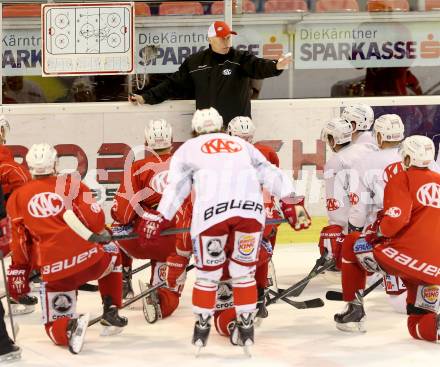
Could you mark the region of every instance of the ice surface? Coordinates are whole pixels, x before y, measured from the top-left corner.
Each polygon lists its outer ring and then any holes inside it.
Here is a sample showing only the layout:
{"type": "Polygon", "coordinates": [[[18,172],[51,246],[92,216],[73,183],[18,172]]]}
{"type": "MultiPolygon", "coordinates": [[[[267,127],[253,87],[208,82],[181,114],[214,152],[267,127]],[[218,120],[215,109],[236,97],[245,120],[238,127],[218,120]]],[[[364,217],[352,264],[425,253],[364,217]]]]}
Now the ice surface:
{"type": "MultiPolygon", "coordinates": [[[[236,366],[268,367],[291,366],[335,367],[340,366],[402,367],[407,366],[415,367],[434,364],[440,358],[440,345],[411,339],[407,331],[405,315],[395,313],[387,302],[386,295],[380,290],[374,292],[366,298],[367,334],[348,334],[336,330],[332,315],[343,308],[343,303],[327,301],[323,308],[303,310],[298,310],[284,303],[272,305],[268,308],[270,315],[256,331],[256,344],[252,349],[253,358],[248,359],[240,348],[231,346],[226,338],[218,336],[213,326],[208,344],[198,359],[194,359],[194,348],[190,343],[193,325],[193,317],[191,313],[191,287],[194,274],[190,274],[188,284],[184,292],[180,307],[173,316],[152,325],[145,322],[141,310],[125,310],[120,313],[129,317],[129,324],[121,335],[109,337],[99,337],[100,325],[95,325],[88,330],[84,347],[80,355],[71,355],[67,349],[53,345],[45,333],[40,321],[41,313],[39,307],[34,314],[17,317],[20,327],[18,343],[23,349],[23,359],[13,365],[22,366],[62,367],[67,366],[113,366],[123,367],[145,366],[176,367],[189,366],[193,367],[236,366]]],[[[286,287],[303,277],[313,267],[317,254],[316,245],[278,246],[275,251],[275,260],[279,287],[286,287]]],[[[93,318],[101,312],[99,293],[80,292],[78,307],[79,312],[90,312],[93,318]]],[[[298,300],[319,297],[325,298],[325,290],[339,288],[333,285],[321,276],[310,283],[298,300]]],[[[148,277],[144,271],[134,277],[148,277]]],[[[138,285],[136,278],[132,285],[138,285]]],[[[142,264],[135,261],[135,266],[142,264]]]]}

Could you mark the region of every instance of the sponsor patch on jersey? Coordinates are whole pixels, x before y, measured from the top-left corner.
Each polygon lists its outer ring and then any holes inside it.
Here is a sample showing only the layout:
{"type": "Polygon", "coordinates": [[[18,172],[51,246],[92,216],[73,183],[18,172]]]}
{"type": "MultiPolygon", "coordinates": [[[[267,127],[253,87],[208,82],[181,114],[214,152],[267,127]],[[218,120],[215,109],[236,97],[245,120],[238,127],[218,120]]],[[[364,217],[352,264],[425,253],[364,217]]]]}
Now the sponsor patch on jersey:
{"type": "Polygon", "coordinates": [[[437,302],[439,294],[439,290],[437,286],[424,286],[421,292],[423,300],[428,303],[430,304],[434,304],[437,302]]]}
{"type": "Polygon", "coordinates": [[[91,211],[97,214],[101,212],[101,206],[97,203],[92,203],[90,206],[91,211]]]}
{"type": "Polygon", "coordinates": [[[351,205],[356,205],[359,201],[359,197],[356,193],[350,192],[349,195],[349,200],[351,205]]]}
{"type": "Polygon", "coordinates": [[[166,279],[166,270],[167,268],[166,263],[164,263],[160,265],[158,271],[158,276],[161,281],[167,280],[166,279]]]}
{"type": "Polygon", "coordinates": [[[433,182],[422,185],[418,190],[416,195],[418,202],[424,206],[427,206],[435,208],[440,208],[440,185],[434,182],[433,182]]]}
{"type": "Polygon", "coordinates": [[[340,204],[338,200],[334,198],[330,198],[326,200],[326,204],[328,212],[329,211],[334,211],[340,208],[340,204]]]}
{"type": "Polygon", "coordinates": [[[233,293],[231,284],[227,282],[221,282],[218,287],[217,294],[217,301],[223,303],[231,301],[233,293]]]}
{"type": "Polygon", "coordinates": [[[63,200],[61,196],[55,193],[51,192],[43,192],[33,196],[28,203],[28,211],[31,216],[38,218],[45,218],[59,214],[63,210],[64,206],[63,200]]]}
{"type": "Polygon", "coordinates": [[[65,293],[58,293],[52,300],[52,305],[53,309],[60,313],[67,313],[71,308],[73,304],[73,302],[69,294],[65,293]]]}
{"type": "Polygon", "coordinates": [[[390,207],[385,213],[385,215],[390,217],[392,218],[396,218],[400,217],[402,211],[401,210],[399,207],[390,207]]]}
{"type": "Polygon", "coordinates": [[[232,140],[225,139],[221,139],[217,138],[218,139],[212,139],[204,143],[201,148],[202,152],[207,154],[230,153],[235,153],[240,151],[244,148],[237,142],[232,140]]]}
{"type": "Polygon", "coordinates": [[[220,239],[212,239],[207,242],[207,251],[210,256],[214,257],[218,257],[222,254],[223,250],[222,243],[220,239]]]}
{"type": "Polygon", "coordinates": [[[228,76],[232,74],[232,70],[230,69],[224,69],[222,73],[223,75],[228,76]]]}
{"type": "Polygon", "coordinates": [[[361,253],[368,252],[372,251],[373,248],[371,244],[366,241],[365,238],[359,238],[355,243],[353,249],[354,253],[361,253]]]}
{"type": "Polygon", "coordinates": [[[439,289],[439,285],[419,285],[417,289],[417,295],[415,303],[415,306],[435,313],[438,313],[440,306],[439,289]]]}
{"type": "Polygon", "coordinates": [[[194,255],[202,262],[195,262],[199,266],[217,266],[223,264],[226,260],[226,255],[224,249],[227,239],[228,235],[220,236],[205,236],[201,235],[199,240],[197,240],[193,247],[195,248],[194,255]]]}
{"type": "Polygon", "coordinates": [[[252,235],[245,235],[241,237],[240,238],[238,242],[238,249],[241,254],[245,256],[249,255],[254,251],[255,247],[256,240],[254,236],[252,235]]]}

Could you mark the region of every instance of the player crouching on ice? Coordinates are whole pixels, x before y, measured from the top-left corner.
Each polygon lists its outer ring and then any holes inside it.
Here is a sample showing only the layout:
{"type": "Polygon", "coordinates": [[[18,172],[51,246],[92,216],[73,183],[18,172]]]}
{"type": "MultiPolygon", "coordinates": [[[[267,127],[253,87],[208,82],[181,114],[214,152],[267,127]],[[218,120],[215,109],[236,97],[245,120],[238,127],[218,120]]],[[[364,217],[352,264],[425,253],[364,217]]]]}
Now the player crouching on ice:
{"type": "MultiPolygon", "coordinates": [[[[136,228],[145,209],[156,208],[159,203],[164,188],[166,184],[166,179],[172,154],[172,127],[165,119],[151,121],[145,129],[145,143],[147,156],[132,163],[130,168],[124,172],[124,180],[121,184],[116,195],[111,211],[111,215],[115,221],[114,233],[127,234],[136,228]]],[[[141,291],[156,285],[164,280],[167,257],[175,252],[176,244],[176,235],[160,236],[156,241],[146,240],[142,236],[136,239],[122,240],[117,242],[122,251],[124,285],[123,292],[123,298],[129,298],[133,297],[130,272],[132,259],[151,259],[151,278],[149,284],[139,279],[141,291]]],[[[178,306],[181,292],[184,287],[175,287],[171,288],[164,286],[152,292],[142,300],[145,319],[149,323],[153,323],[160,319],[170,316],[178,306]]],[[[175,227],[181,220],[179,211],[170,226],[175,227]]]]}
{"type": "MultiPolygon", "coordinates": [[[[193,188],[195,197],[193,205],[191,232],[196,269],[196,279],[193,291],[193,308],[196,318],[192,343],[200,348],[206,345],[210,329],[210,320],[214,312],[218,285],[222,275],[223,264],[229,259],[228,273],[232,279],[232,285],[237,321],[231,336],[231,342],[235,345],[248,346],[253,344],[254,338],[253,315],[256,309],[257,293],[254,277],[262,230],[265,222],[265,214],[261,184],[274,195],[282,199],[281,206],[284,214],[291,226],[298,230],[309,227],[311,221],[303,206],[303,199],[295,197],[293,184],[290,177],[267,161],[261,153],[250,144],[242,139],[221,132],[223,122],[221,117],[214,108],[196,111],[192,120],[192,129],[196,136],[180,146],[171,159],[168,181],[157,210],[148,210],[143,216],[145,238],[156,239],[164,229],[170,226],[170,221],[193,188]]],[[[181,255],[173,268],[179,268],[182,274],[189,259],[181,255]]]]}
{"type": "Polygon", "coordinates": [[[105,332],[118,331],[127,324],[127,319],[118,315],[118,309],[122,302],[122,281],[120,256],[117,246],[110,242],[111,237],[105,228],[104,215],[102,209],[94,200],[91,192],[84,184],[70,176],[56,176],[57,154],[54,148],[47,144],[34,144],[27,153],[26,160],[34,180],[15,190],[8,199],[7,212],[12,221],[12,264],[8,271],[9,291],[13,299],[29,292],[28,278],[30,253],[36,252],[43,283],[40,289],[44,323],[47,334],[55,344],[68,347],[74,355],[81,351],[89,319],[89,314],[76,314],[77,288],[88,281],[97,279],[103,303],[103,313],[101,324],[105,326],[105,332]]]}
{"type": "Polygon", "coordinates": [[[435,151],[433,142],[429,138],[422,136],[411,136],[404,140],[399,149],[405,170],[398,173],[389,180],[384,190],[384,213],[367,232],[365,237],[359,238],[351,249],[343,249],[343,259],[352,262],[348,279],[350,283],[348,288],[343,284],[344,300],[349,302],[343,321],[347,326],[344,330],[365,331],[361,325],[364,320],[365,314],[362,299],[353,289],[361,288],[367,272],[383,272],[400,276],[407,288],[407,297],[408,329],[413,338],[431,341],[438,341],[440,327],[438,319],[439,306],[440,262],[438,252],[440,233],[440,207],[438,196],[440,189],[440,175],[427,168],[434,158],[435,151]],[[353,327],[348,327],[349,322],[353,327]]]}

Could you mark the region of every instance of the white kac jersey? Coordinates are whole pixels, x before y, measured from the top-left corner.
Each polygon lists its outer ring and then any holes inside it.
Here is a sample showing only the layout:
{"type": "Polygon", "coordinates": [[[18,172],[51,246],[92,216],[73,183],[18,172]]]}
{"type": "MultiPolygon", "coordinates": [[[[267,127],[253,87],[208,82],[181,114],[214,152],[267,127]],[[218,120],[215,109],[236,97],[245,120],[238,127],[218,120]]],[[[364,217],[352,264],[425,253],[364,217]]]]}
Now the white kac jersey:
{"type": "Polygon", "coordinates": [[[265,212],[261,184],[274,196],[281,198],[294,194],[294,186],[291,178],[276,167],[268,162],[265,158],[254,146],[240,138],[221,133],[203,135],[189,140],[179,147],[172,157],[168,175],[168,182],[157,210],[166,218],[171,220],[193,187],[195,196],[193,200],[193,212],[191,228],[191,236],[193,237],[216,224],[235,216],[255,219],[264,225],[265,221],[265,212]]]}
{"type": "Polygon", "coordinates": [[[351,144],[341,149],[330,158],[325,165],[324,170],[324,176],[326,192],[326,201],[327,213],[330,225],[340,225],[343,229],[344,233],[347,233],[348,225],[348,219],[351,205],[357,205],[358,198],[350,187],[357,185],[357,179],[359,175],[357,171],[357,162],[366,157],[372,152],[379,148],[371,144],[351,144]]]}
{"type": "Polygon", "coordinates": [[[366,159],[361,159],[355,163],[360,174],[357,188],[353,187],[354,192],[359,198],[358,204],[350,208],[349,221],[353,226],[360,227],[365,227],[376,220],[377,212],[383,209],[383,205],[384,189],[386,184],[392,176],[403,170],[403,166],[401,162],[401,158],[397,147],[371,152],[370,152],[366,159]]]}

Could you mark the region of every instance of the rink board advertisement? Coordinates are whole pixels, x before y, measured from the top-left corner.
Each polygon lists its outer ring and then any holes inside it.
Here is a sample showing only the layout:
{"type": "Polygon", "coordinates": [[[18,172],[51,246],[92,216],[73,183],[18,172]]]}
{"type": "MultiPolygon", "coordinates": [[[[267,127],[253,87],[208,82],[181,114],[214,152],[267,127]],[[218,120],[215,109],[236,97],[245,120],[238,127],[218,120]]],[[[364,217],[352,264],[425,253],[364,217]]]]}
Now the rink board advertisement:
{"type": "MultiPolygon", "coordinates": [[[[207,26],[197,26],[193,27],[171,27],[153,28],[147,27],[143,28],[137,27],[135,31],[135,73],[168,73],[176,71],[179,65],[190,55],[208,47],[207,32],[207,26]],[[142,56],[141,48],[149,45],[154,45],[158,47],[158,57],[145,65],[142,56]]],[[[41,75],[42,40],[40,29],[3,29],[3,37],[2,41],[3,51],[3,76],[28,75],[41,75]]],[[[233,39],[233,46],[240,50],[246,50],[258,56],[276,60],[284,52],[288,52],[288,37],[283,32],[282,25],[259,25],[258,27],[252,26],[238,26],[233,29],[240,34],[233,39]]]]}
{"type": "Polygon", "coordinates": [[[347,68],[386,67],[433,66],[437,66],[440,58],[440,22],[384,22],[342,23],[338,24],[326,23],[319,24],[302,22],[297,25],[295,36],[295,69],[324,69],[347,68]]]}

